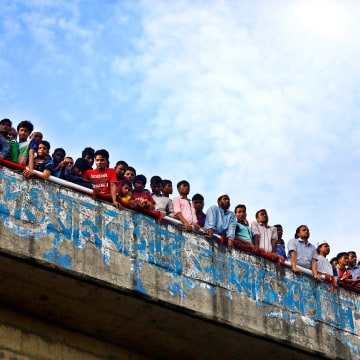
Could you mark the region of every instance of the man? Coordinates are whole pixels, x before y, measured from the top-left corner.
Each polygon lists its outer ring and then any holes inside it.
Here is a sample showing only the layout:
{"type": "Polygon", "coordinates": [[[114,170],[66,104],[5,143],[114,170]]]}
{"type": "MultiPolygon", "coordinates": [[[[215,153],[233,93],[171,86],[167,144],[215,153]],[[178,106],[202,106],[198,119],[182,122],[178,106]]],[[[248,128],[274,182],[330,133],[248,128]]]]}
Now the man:
{"type": "Polygon", "coordinates": [[[259,247],[260,251],[276,255],[276,250],[278,237],[276,228],[268,225],[268,217],[267,213],[265,209],[262,209],[256,212],[256,221],[251,222],[251,228],[254,239],[255,246],[259,247]]]}
{"type": "Polygon", "coordinates": [[[325,258],[330,252],[330,247],[328,243],[324,240],[317,243],[317,254],[318,252],[317,261],[317,268],[318,272],[325,274],[331,275],[332,276],[334,275],[333,270],[333,268],[329,261],[325,258]]]}
{"type": "Polygon", "coordinates": [[[224,235],[228,240],[228,245],[233,247],[233,241],[235,236],[235,232],[237,221],[234,213],[228,210],[230,206],[230,199],[227,193],[220,193],[217,198],[218,206],[214,205],[207,210],[205,223],[205,227],[209,233],[204,237],[212,238],[213,234],[224,235]]]}
{"type": "Polygon", "coordinates": [[[278,224],[273,226],[276,227],[277,231],[278,238],[277,242],[276,253],[278,256],[282,256],[283,260],[287,260],[286,252],[285,247],[285,242],[282,238],[283,234],[283,230],[282,225],[278,224]]]}
{"type": "Polygon", "coordinates": [[[349,251],[348,254],[349,259],[348,266],[353,278],[356,279],[359,275],[360,277],[360,267],[358,266],[357,265],[357,255],[355,251],[349,251]]]}
{"type": "Polygon", "coordinates": [[[296,229],[295,238],[288,241],[288,248],[289,254],[291,261],[292,270],[297,274],[301,273],[301,270],[296,266],[298,265],[308,269],[311,269],[314,275],[314,280],[321,280],[318,274],[317,267],[317,250],[314,245],[308,242],[310,235],[309,228],[305,225],[301,225],[296,229]]]}
{"type": "Polygon", "coordinates": [[[356,277],[355,279],[348,268],[349,262],[349,257],[347,252],[340,252],[337,256],[338,264],[336,265],[335,270],[338,276],[338,281],[346,284],[349,285],[355,286],[356,285],[360,282],[360,277],[356,277]]]}

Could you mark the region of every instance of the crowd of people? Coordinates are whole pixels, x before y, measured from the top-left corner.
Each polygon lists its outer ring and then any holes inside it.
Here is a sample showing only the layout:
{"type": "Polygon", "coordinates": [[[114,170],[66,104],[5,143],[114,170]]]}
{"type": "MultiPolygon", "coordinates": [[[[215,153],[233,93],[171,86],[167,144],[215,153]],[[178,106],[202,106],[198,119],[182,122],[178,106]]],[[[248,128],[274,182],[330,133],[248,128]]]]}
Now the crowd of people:
{"type": "Polygon", "coordinates": [[[281,225],[270,226],[267,212],[264,208],[256,212],[254,221],[249,224],[245,205],[239,204],[235,208],[233,213],[230,209],[230,196],[226,193],[220,193],[217,198],[217,203],[208,208],[204,214],[204,197],[200,194],[196,194],[189,200],[190,184],[185,179],[177,183],[178,196],[169,199],[173,192],[172,181],[158,176],[150,177],[150,190],[146,189],[147,179],[144,175],[136,173],[136,169],[122,160],[118,161],[113,169],[109,167],[109,152],[104,149],[95,151],[91,146],[84,149],[81,156],[74,161],[72,157],[67,157],[64,148],[56,148],[50,156],[50,143],[44,139],[40,130],[34,130],[32,123],[28,121],[21,121],[15,129],[9,119],[2,119],[0,123],[0,163],[3,159],[19,164],[27,166],[23,173],[26,178],[36,176],[46,181],[51,175],[91,189],[97,192],[110,195],[114,206],[121,211],[124,204],[133,208],[137,207],[161,212],[163,216],[167,216],[181,221],[187,231],[200,231],[206,238],[213,238],[214,234],[220,235],[230,247],[247,247],[249,251],[258,254],[269,254],[274,260],[289,261],[295,274],[301,272],[298,266],[311,270],[315,279],[321,281],[325,277],[335,276],[339,282],[353,286],[358,286],[360,279],[360,268],[355,251],[341,252],[329,262],[326,257],[331,252],[328,241],[319,241],[316,246],[309,242],[310,232],[306,225],[301,225],[297,228],[293,239],[289,240],[286,253],[283,237],[283,230],[281,225]]]}

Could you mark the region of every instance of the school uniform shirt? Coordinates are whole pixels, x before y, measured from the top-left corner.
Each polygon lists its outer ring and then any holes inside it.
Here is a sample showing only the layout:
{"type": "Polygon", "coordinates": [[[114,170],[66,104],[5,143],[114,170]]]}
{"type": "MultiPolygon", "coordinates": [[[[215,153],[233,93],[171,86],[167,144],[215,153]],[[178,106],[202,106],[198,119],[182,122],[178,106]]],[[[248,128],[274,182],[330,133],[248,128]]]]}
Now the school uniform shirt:
{"type": "Polygon", "coordinates": [[[115,170],[110,168],[106,168],[104,171],[94,170],[87,170],[84,175],[84,178],[89,179],[94,189],[100,189],[100,192],[104,194],[109,194],[110,192],[110,183],[115,182],[117,182],[117,179],[115,170]]]}

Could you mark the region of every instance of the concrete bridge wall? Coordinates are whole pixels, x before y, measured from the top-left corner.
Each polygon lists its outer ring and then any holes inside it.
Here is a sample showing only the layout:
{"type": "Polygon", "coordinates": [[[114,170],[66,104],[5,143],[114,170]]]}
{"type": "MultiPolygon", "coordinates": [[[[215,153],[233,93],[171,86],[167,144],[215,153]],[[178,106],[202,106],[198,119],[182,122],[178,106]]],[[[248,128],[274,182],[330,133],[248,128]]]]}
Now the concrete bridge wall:
{"type": "MultiPolygon", "coordinates": [[[[31,332],[31,321],[25,320],[26,325],[8,320],[8,314],[16,314],[16,319],[34,319],[33,323],[48,324],[49,328],[68,335],[62,337],[62,347],[70,346],[74,334],[80,334],[85,339],[94,339],[98,350],[103,346],[113,349],[107,358],[117,359],[141,357],[164,359],[216,359],[316,359],[358,359],[360,355],[360,342],[359,295],[323,283],[317,284],[308,275],[296,276],[288,269],[245,252],[230,248],[192,233],[183,232],[181,228],[162,222],[129,210],[118,211],[111,205],[65,188],[38,180],[25,180],[23,176],[3,167],[0,172],[0,273],[3,278],[0,287],[1,310],[0,319],[5,326],[18,329],[22,333],[31,332]]],[[[4,337],[0,336],[0,349],[8,350],[4,337]]],[[[45,353],[40,356],[45,359],[68,358],[61,355],[55,358],[45,353]]],[[[16,349],[18,355],[27,356],[20,345],[16,349]]]]}

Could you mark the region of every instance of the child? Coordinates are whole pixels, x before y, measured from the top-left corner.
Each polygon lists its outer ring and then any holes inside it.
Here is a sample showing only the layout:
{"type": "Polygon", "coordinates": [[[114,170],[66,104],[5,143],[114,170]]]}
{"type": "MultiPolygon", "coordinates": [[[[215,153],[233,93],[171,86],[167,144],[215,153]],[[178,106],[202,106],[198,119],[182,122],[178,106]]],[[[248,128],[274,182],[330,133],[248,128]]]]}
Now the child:
{"type": "Polygon", "coordinates": [[[169,199],[169,194],[170,196],[173,192],[172,182],[169,180],[165,180],[167,179],[163,180],[162,179],[161,186],[161,190],[164,197],[168,197],[169,199]]]}
{"type": "Polygon", "coordinates": [[[116,196],[117,194],[117,200],[120,201],[125,202],[129,202],[131,199],[132,191],[130,182],[126,180],[124,180],[119,188],[117,188],[118,190],[116,196]]]}
{"type": "Polygon", "coordinates": [[[61,163],[65,165],[61,167],[60,178],[64,179],[71,182],[75,183],[81,186],[88,187],[86,188],[92,189],[92,186],[89,180],[85,179],[84,176],[83,176],[88,169],[88,163],[85,159],[81,158],[77,159],[74,165],[69,167],[67,162],[64,161],[69,158],[65,158],[65,160],[61,163]]]}
{"type": "Polygon", "coordinates": [[[246,210],[246,206],[244,205],[237,205],[235,208],[235,215],[237,219],[237,222],[235,236],[234,240],[239,242],[242,244],[249,246],[253,252],[257,251],[258,247],[254,245],[252,232],[250,228],[246,219],[247,215],[246,210]]]}
{"type": "Polygon", "coordinates": [[[33,126],[31,122],[30,122],[26,120],[21,122],[20,122],[17,127],[19,147],[19,149],[18,164],[25,165],[27,164],[28,160],[29,152],[30,148],[36,149],[37,148],[37,144],[35,140],[33,141],[28,141],[28,138],[30,134],[33,130],[33,126]]]}
{"type": "Polygon", "coordinates": [[[206,215],[203,211],[204,205],[204,197],[200,194],[195,194],[192,198],[192,203],[195,210],[198,223],[201,228],[204,228],[205,221],[206,219],[206,215]]]}
{"type": "MultiPolygon", "coordinates": [[[[8,141],[10,146],[10,150],[8,155],[5,159],[14,163],[18,163],[19,145],[17,141],[17,130],[11,127],[8,133],[8,141]]],[[[9,121],[11,125],[11,121],[9,119],[9,121]]]]}
{"type": "Polygon", "coordinates": [[[133,180],[136,175],[136,170],[132,167],[128,166],[126,172],[125,171],[125,176],[131,184],[133,184],[133,180]]]}
{"type": "Polygon", "coordinates": [[[97,169],[95,170],[87,170],[84,175],[84,178],[89,180],[92,184],[94,190],[103,194],[111,194],[114,202],[116,195],[116,182],[117,180],[115,170],[106,167],[108,162],[109,157],[109,153],[104,149],[95,152],[95,161],[97,169]]]}
{"type": "Polygon", "coordinates": [[[11,121],[8,119],[4,119],[0,121],[0,145],[1,149],[0,154],[0,160],[7,158],[10,152],[10,144],[8,140],[8,134],[11,128],[11,121]]]}
{"type": "Polygon", "coordinates": [[[93,165],[95,156],[95,152],[93,148],[89,147],[86,147],[82,152],[82,158],[84,158],[88,163],[88,169],[91,170],[92,170],[93,165]]]}
{"type": "Polygon", "coordinates": [[[48,179],[51,174],[53,170],[53,166],[52,161],[48,159],[49,154],[50,146],[49,142],[45,141],[41,141],[39,144],[37,151],[37,155],[33,162],[34,170],[36,170],[43,173],[41,174],[35,174],[32,170],[28,169],[23,172],[24,175],[29,178],[33,176],[34,175],[44,180],[48,180],[48,179]]]}
{"type": "Polygon", "coordinates": [[[169,198],[170,197],[166,197],[161,194],[161,185],[162,181],[160,177],[158,176],[153,176],[150,181],[150,186],[152,190],[152,194],[151,194],[155,202],[155,210],[157,211],[161,211],[164,216],[169,216],[173,217],[175,215],[174,212],[172,202],[169,198]]]}
{"type": "Polygon", "coordinates": [[[61,163],[64,159],[66,155],[66,153],[64,149],[62,148],[59,148],[55,149],[52,155],[53,165],[54,165],[53,176],[60,177],[61,167],[61,163]]]}
{"type": "Polygon", "coordinates": [[[132,194],[132,200],[134,200],[136,205],[140,207],[150,209],[150,210],[154,210],[154,206],[155,202],[149,192],[144,190],[147,181],[145,176],[143,175],[136,175],[133,182],[134,188],[134,190],[132,194]]]}
{"type": "Polygon", "coordinates": [[[187,197],[190,191],[190,185],[188,181],[182,180],[177,184],[177,188],[180,196],[173,199],[173,204],[175,215],[178,219],[182,221],[187,231],[192,231],[192,224],[197,232],[200,230],[200,226],[198,224],[196,215],[195,210],[190,201],[187,197]]]}
{"type": "Polygon", "coordinates": [[[118,181],[129,180],[124,176],[126,171],[128,167],[128,164],[124,161],[119,161],[116,163],[115,170],[117,177],[118,181]]]}

